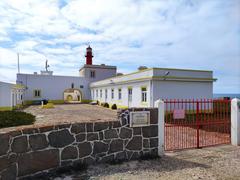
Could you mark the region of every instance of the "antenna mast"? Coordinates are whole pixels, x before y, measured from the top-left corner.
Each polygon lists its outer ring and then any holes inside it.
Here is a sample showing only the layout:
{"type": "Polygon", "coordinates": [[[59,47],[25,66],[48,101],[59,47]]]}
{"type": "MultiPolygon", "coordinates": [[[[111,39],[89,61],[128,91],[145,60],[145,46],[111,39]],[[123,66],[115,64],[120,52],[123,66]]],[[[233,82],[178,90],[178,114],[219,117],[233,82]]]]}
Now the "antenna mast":
{"type": "Polygon", "coordinates": [[[20,73],[20,69],[19,60],[19,53],[17,53],[18,66],[18,73],[20,73]]]}

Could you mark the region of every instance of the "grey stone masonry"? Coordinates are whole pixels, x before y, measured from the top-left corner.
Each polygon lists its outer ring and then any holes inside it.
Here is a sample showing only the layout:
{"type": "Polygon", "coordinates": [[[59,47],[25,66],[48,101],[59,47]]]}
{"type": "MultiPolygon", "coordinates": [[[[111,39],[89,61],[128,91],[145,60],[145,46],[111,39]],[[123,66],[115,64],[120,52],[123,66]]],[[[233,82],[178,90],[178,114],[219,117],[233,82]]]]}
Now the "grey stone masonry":
{"type": "Polygon", "coordinates": [[[24,129],[9,130],[8,132],[0,132],[0,140],[1,144],[0,151],[0,180],[11,179],[21,179],[27,177],[33,178],[42,173],[51,173],[60,168],[67,167],[72,167],[76,165],[83,164],[85,165],[98,163],[117,162],[128,160],[137,159],[145,155],[157,155],[158,147],[158,110],[153,108],[140,108],[136,109],[118,110],[118,117],[116,121],[94,122],[68,124],[52,125],[38,127],[34,126],[25,126],[24,129]],[[129,112],[134,111],[142,111],[140,110],[150,111],[150,125],[143,127],[129,127],[129,112]]]}

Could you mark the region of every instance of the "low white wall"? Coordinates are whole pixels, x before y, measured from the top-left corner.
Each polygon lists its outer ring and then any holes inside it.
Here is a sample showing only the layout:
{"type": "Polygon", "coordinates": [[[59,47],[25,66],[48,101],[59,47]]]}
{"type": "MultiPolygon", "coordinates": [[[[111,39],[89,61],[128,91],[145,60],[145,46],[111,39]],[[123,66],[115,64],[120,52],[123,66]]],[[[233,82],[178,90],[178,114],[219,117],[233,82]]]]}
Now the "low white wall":
{"type": "Polygon", "coordinates": [[[236,98],[231,101],[231,141],[232,145],[240,145],[240,99],[239,99],[236,98]]]}

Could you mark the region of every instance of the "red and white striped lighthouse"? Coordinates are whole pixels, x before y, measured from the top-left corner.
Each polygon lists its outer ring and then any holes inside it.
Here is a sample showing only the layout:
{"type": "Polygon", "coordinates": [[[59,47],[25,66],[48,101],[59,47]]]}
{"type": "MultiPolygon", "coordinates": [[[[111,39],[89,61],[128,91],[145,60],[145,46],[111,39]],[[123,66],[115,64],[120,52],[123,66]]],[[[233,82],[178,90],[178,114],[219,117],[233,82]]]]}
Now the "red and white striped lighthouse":
{"type": "Polygon", "coordinates": [[[85,58],[86,56],[86,64],[88,65],[92,65],[92,59],[94,56],[92,54],[92,47],[91,49],[90,44],[86,49],[86,53],[85,58]]]}

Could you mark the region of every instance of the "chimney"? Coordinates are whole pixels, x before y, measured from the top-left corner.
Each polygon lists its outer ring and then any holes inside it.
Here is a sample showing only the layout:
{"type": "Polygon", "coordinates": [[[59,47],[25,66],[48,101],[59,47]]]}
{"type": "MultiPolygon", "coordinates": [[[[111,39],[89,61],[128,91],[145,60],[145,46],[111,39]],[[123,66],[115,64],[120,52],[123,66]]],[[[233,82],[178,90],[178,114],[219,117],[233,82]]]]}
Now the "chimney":
{"type": "Polygon", "coordinates": [[[85,54],[86,60],[86,64],[88,65],[92,65],[92,57],[93,59],[92,51],[92,47],[91,49],[90,44],[86,49],[86,56],[85,54]]]}

